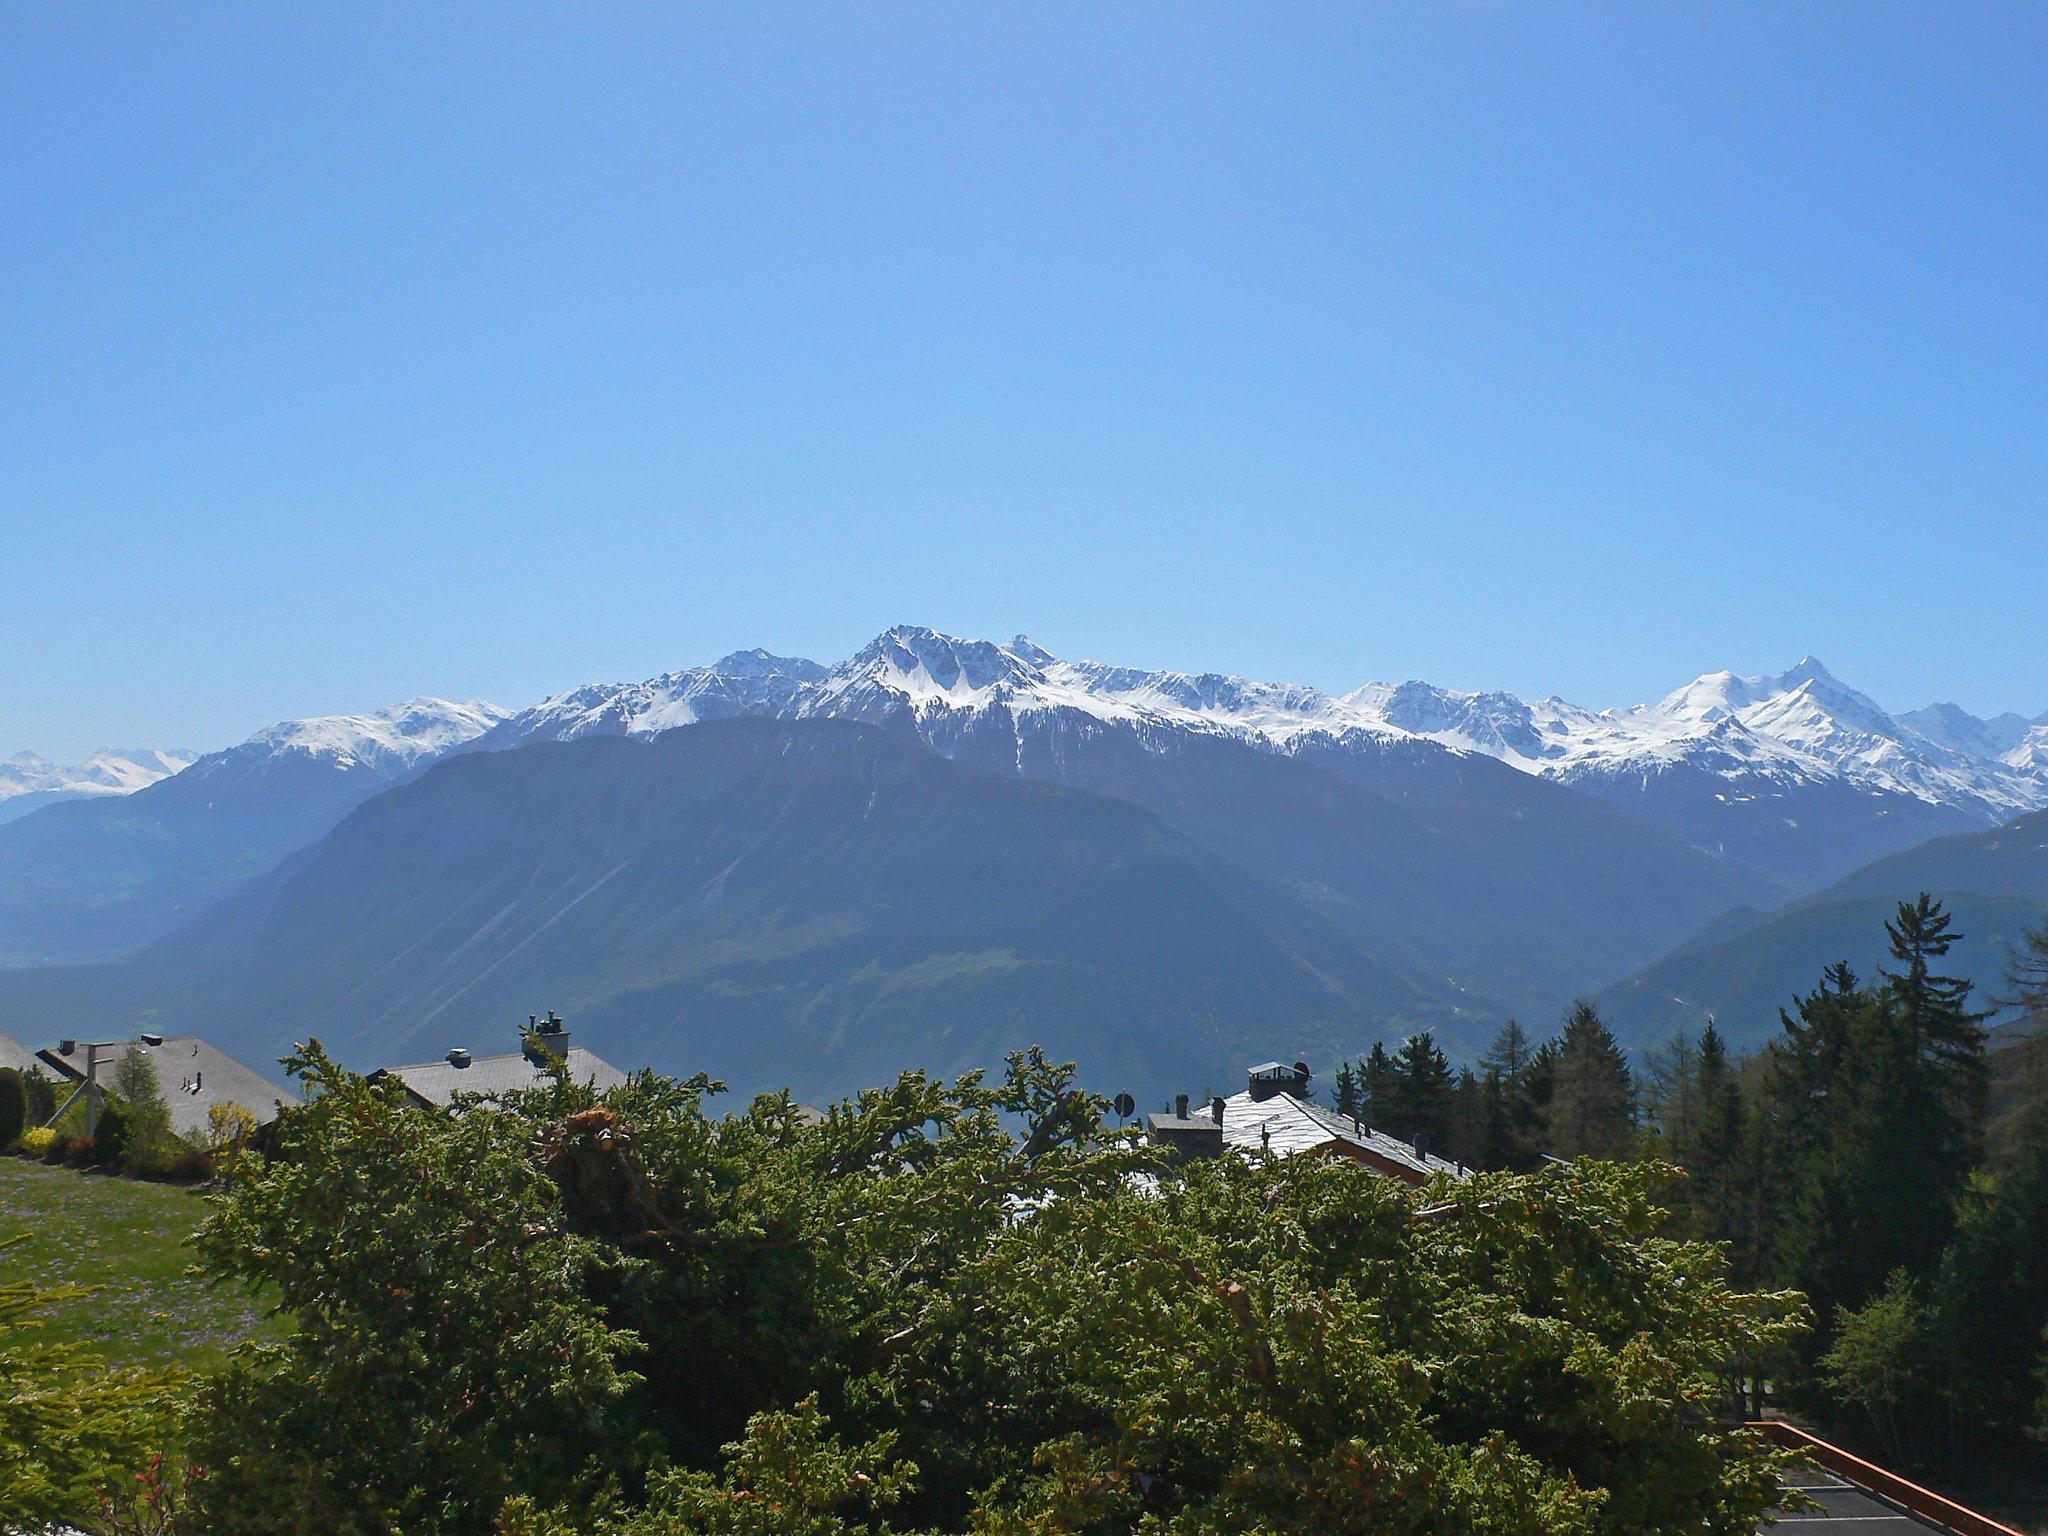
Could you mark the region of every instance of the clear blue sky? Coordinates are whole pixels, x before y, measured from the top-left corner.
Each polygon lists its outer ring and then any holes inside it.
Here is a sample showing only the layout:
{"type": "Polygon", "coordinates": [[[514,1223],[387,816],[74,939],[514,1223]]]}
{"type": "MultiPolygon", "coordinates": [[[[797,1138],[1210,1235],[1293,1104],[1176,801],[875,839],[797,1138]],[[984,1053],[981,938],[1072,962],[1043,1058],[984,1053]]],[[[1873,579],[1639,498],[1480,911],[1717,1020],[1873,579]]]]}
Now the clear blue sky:
{"type": "Polygon", "coordinates": [[[1656,695],[1702,669],[1775,669],[1810,651],[1889,705],[2048,706],[2048,7],[1951,4],[971,5],[794,8],[16,4],[0,12],[0,744],[73,757],[101,743],[219,745],[274,719],[438,693],[518,704],[583,680],[640,677],[755,644],[834,660],[892,621],[1036,639],[1063,653],[1348,685],[1410,676],[1609,704],[1656,695]]]}

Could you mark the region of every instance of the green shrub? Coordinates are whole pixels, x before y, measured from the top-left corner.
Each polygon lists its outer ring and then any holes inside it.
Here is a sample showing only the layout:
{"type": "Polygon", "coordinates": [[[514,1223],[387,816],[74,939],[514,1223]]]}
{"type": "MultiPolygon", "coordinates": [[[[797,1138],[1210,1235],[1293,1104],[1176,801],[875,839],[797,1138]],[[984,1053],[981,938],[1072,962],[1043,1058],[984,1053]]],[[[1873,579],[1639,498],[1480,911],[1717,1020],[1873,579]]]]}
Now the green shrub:
{"type": "Polygon", "coordinates": [[[44,1160],[52,1164],[62,1163],[67,1160],[72,1142],[76,1139],[75,1134],[59,1128],[51,1128],[48,1133],[50,1138],[45,1145],[44,1160]]]}
{"type": "Polygon", "coordinates": [[[28,1096],[23,1074],[16,1068],[0,1068],[0,1151],[5,1151],[14,1145],[28,1124],[28,1096]]]}
{"type": "Polygon", "coordinates": [[[112,1166],[123,1164],[132,1142],[129,1117],[126,1107],[118,1101],[110,1101],[103,1107],[92,1139],[94,1159],[97,1163],[112,1166]]]}
{"type": "Polygon", "coordinates": [[[18,1142],[18,1148],[24,1155],[35,1158],[46,1158],[55,1139],[55,1133],[46,1127],[33,1127],[22,1132],[18,1142]]]}
{"type": "Polygon", "coordinates": [[[55,1083],[39,1068],[31,1067],[22,1077],[27,1097],[28,1123],[33,1126],[45,1125],[56,1112],[58,1101],[55,1083]]]}
{"type": "Polygon", "coordinates": [[[159,1171],[175,1181],[196,1183],[211,1181],[215,1172],[215,1156],[207,1149],[181,1144],[181,1149],[172,1153],[159,1171]]]}

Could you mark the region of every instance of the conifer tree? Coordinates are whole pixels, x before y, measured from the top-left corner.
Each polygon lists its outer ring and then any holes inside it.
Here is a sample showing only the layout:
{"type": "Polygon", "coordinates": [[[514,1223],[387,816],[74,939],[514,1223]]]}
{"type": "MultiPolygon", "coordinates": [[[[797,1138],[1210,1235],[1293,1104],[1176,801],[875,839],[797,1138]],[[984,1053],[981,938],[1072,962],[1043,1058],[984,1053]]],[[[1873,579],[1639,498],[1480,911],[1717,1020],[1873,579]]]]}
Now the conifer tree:
{"type": "Polygon", "coordinates": [[[1337,1113],[1348,1118],[1361,1116],[1362,1110],[1359,1077],[1349,1060],[1341,1064],[1335,1078],[1335,1108],[1337,1113]]]}
{"type": "Polygon", "coordinates": [[[1403,1137],[1440,1150],[1449,1141],[1454,1080],[1446,1054],[1435,1045],[1430,1031],[1422,1031],[1410,1037],[1393,1059],[1390,1092],[1393,1104],[1387,1128],[1403,1137]]]}
{"type": "Polygon", "coordinates": [[[1550,1154],[1561,1158],[1590,1157],[1609,1159],[1624,1157],[1632,1150],[1634,1138],[1634,1089],[1626,1057],[1590,1002],[1581,998],[1567,1010],[1556,1059],[1554,1083],[1545,1121],[1550,1154]]]}
{"type": "Polygon", "coordinates": [[[1925,1099],[1934,1118],[1926,1138],[1925,1154],[1937,1157],[1957,1180],[1981,1159],[1988,1080],[1982,1023],[1988,1014],[1970,1008],[1971,981],[1934,973],[1933,965],[1965,936],[1952,931],[1952,918],[1924,891],[1913,904],[1900,902],[1895,919],[1886,923],[1892,956],[1903,968],[1881,974],[1907,1033],[1910,1047],[1924,1074],[1925,1099]]]}
{"type": "Polygon", "coordinates": [[[1524,1027],[1511,1017],[1500,1028],[1480,1062],[1487,1099],[1487,1142],[1481,1161],[1487,1167],[1527,1169],[1536,1165],[1541,1137],[1535,1066],[1537,1053],[1524,1027]]]}
{"type": "Polygon", "coordinates": [[[1481,1159],[1486,1149],[1488,1112],[1485,1090],[1481,1079],[1468,1067],[1458,1072],[1452,1095],[1449,1133],[1442,1154],[1470,1166],[1483,1166],[1481,1159]]]}
{"type": "Polygon", "coordinates": [[[2020,947],[2009,955],[2007,974],[2008,993],[1998,1000],[2002,1005],[2016,1009],[2038,1029],[2048,1030],[2048,920],[2044,920],[2041,927],[2024,933],[2020,947]]]}
{"type": "Polygon", "coordinates": [[[1394,1107],[1394,1064],[1383,1043],[1375,1042],[1359,1070],[1359,1092],[1361,1117],[1370,1125],[1385,1127],[1394,1107]]]}

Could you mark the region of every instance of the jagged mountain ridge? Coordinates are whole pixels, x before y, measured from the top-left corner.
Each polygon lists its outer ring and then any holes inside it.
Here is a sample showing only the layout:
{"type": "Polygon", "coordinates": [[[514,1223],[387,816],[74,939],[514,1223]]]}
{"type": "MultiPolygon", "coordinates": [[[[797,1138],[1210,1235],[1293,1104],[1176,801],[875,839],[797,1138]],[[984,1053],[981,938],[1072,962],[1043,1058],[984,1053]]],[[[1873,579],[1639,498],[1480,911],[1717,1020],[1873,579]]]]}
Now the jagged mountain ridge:
{"type": "Polygon", "coordinates": [[[1951,704],[1893,717],[1809,657],[1775,677],[1708,673],[1650,705],[1594,712],[1553,698],[1531,704],[1504,692],[1465,693],[1419,682],[1368,685],[1339,696],[1301,685],[1063,660],[1022,636],[1006,645],[899,625],[835,667],[755,652],[742,670],[720,663],[635,684],[593,685],[540,702],[474,744],[480,748],[596,732],[635,734],[735,714],[901,721],[942,753],[953,739],[987,735],[975,717],[993,709],[1018,722],[1017,761],[1027,758],[1026,739],[1061,712],[1125,728],[1162,745],[1181,732],[1224,737],[1266,750],[1382,753],[1398,743],[1423,741],[1488,757],[1587,792],[1756,871],[1786,896],[1814,888],[1872,859],[1939,835],[1987,826],[2048,804],[2048,716],[1979,721],[1951,704]]]}

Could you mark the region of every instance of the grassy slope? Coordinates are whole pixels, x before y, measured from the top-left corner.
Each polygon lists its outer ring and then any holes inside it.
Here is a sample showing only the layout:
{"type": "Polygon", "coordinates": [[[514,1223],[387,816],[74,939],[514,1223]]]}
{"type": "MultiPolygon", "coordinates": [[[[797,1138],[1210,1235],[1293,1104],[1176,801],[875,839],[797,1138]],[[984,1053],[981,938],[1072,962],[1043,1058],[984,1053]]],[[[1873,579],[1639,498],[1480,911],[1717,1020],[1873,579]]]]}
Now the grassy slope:
{"type": "Polygon", "coordinates": [[[50,1167],[13,1157],[0,1157],[0,1237],[27,1230],[31,1241],[8,1254],[8,1267],[46,1285],[77,1284],[98,1287],[98,1294],[46,1319],[46,1338],[82,1341],[115,1364],[205,1366],[218,1363],[237,1343],[278,1329],[247,1296],[211,1285],[187,1272],[196,1258],[185,1242],[203,1217],[202,1197],[192,1189],[50,1167]]]}

